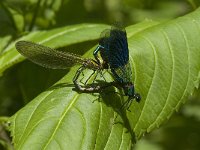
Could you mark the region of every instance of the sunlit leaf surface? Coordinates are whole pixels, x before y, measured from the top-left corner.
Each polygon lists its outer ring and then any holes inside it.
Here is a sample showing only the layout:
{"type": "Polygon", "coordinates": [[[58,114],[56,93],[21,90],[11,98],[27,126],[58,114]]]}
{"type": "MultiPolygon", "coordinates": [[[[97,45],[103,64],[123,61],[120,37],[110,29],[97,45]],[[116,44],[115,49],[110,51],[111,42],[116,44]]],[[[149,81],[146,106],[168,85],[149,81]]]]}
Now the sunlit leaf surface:
{"type": "MultiPolygon", "coordinates": [[[[198,76],[200,68],[200,42],[197,40],[200,35],[200,8],[198,10],[190,14],[172,21],[160,24],[150,23],[127,27],[128,39],[130,54],[130,61],[131,61],[136,91],[141,94],[142,98],[140,103],[133,102],[131,106],[131,112],[116,112],[121,104],[120,100],[125,100],[127,98],[114,93],[106,94],[102,92],[100,102],[97,100],[99,95],[88,94],[82,93],[80,94],[72,90],[73,86],[72,79],[76,71],[77,67],[73,67],[65,77],[48,90],[42,93],[14,115],[11,119],[11,130],[14,144],[16,149],[53,149],[78,149],[105,149],[109,150],[124,149],[131,149],[133,142],[141,137],[144,133],[149,132],[158,127],[169,119],[173,112],[177,110],[193,92],[195,86],[198,85],[198,76]],[[118,116],[115,121],[116,114],[118,116]]],[[[75,42],[76,41],[60,40],[56,39],[64,36],[59,36],[50,42],[47,41],[47,33],[52,36],[51,32],[46,31],[45,37],[41,32],[31,34],[23,38],[25,40],[32,40],[43,43],[54,48],[54,44],[59,47],[75,42]]],[[[64,35],[67,39],[69,35],[71,39],[79,38],[79,32],[70,28],[66,28],[63,32],[69,32],[64,35]]],[[[81,33],[86,36],[99,32],[100,28],[94,27],[93,30],[85,28],[81,33]]],[[[21,55],[17,55],[12,44],[10,48],[10,55],[16,55],[15,59],[21,59],[21,55]]],[[[5,70],[6,62],[0,58],[3,68],[1,71],[5,70]]],[[[84,57],[92,57],[93,48],[84,57]]],[[[113,79],[106,73],[105,78],[109,80],[113,79]]],[[[86,40],[96,39],[99,36],[95,36],[86,40]]],[[[55,35],[62,32],[54,30],[55,35]]],[[[89,76],[89,72],[85,72],[85,77],[89,76]]],[[[83,24],[76,28],[82,28],[83,24]]]]}

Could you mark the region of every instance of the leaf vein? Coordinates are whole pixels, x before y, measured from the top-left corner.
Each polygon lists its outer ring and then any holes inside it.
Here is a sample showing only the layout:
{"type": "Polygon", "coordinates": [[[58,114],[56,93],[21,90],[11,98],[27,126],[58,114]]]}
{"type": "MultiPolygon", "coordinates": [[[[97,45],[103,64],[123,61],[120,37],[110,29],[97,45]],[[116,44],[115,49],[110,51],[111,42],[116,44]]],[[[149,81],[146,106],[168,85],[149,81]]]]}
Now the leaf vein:
{"type": "Polygon", "coordinates": [[[125,132],[125,128],[123,128],[122,136],[120,145],[119,150],[121,149],[123,142],[124,132],[125,134],[124,130],[125,132]]]}
{"type": "Polygon", "coordinates": [[[167,42],[167,44],[169,48],[170,53],[172,60],[172,69],[171,76],[171,80],[168,92],[167,98],[163,107],[155,119],[152,123],[147,129],[147,130],[151,128],[153,125],[154,127],[154,123],[156,123],[162,113],[162,111],[166,108],[167,104],[168,100],[169,102],[169,98],[170,92],[171,94],[173,80],[174,74],[175,70],[174,72],[175,66],[175,62],[174,55],[172,49],[172,47],[169,41],[170,41],[168,37],[166,32],[163,30],[160,31],[163,33],[163,34],[167,42]]]}
{"type": "Polygon", "coordinates": [[[158,64],[157,63],[157,56],[158,58],[155,47],[153,44],[148,38],[144,37],[144,38],[150,45],[153,51],[154,55],[154,67],[155,65],[153,75],[150,87],[148,91],[147,95],[143,108],[141,110],[140,116],[138,118],[136,122],[136,124],[133,130],[134,131],[135,131],[139,123],[144,112],[145,106],[146,108],[147,102],[146,102],[148,99],[148,97],[152,87],[152,84],[155,79],[155,72],[158,70],[156,69],[158,64]]]}
{"type": "Polygon", "coordinates": [[[76,102],[77,98],[79,95],[76,95],[72,100],[71,102],[64,112],[57,124],[51,136],[47,142],[43,149],[46,149],[49,144],[53,138],[56,133],[56,132],[60,125],[62,121],[71,107],[72,107],[75,102],[76,102]]]}
{"type": "MultiPolygon", "coordinates": [[[[30,118],[26,120],[28,120],[26,125],[24,127],[25,130],[21,133],[21,137],[19,139],[20,142],[25,132],[28,128],[27,128],[31,119],[31,118],[36,110],[37,110],[38,106],[42,103],[42,101],[50,95],[53,91],[48,92],[50,93],[46,93],[48,94],[43,97],[45,98],[42,98],[38,104],[36,104],[35,108],[32,112],[29,117],[30,118]]],[[[24,138],[21,143],[21,145],[19,145],[19,150],[20,148],[24,142],[24,141],[26,138],[24,138]]],[[[20,113],[17,113],[16,116],[17,119],[17,115],[20,113]]],[[[30,129],[29,132],[30,134],[30,129]]],[[[15,120],[17,120],[16,118],[15,120]]],[[[24,136],[26,137],[26,135],[24,136]]]]}
{"type": "MultiPolygon", "coordinates": [[[[109,136],[104,148],[105,150],[106,148],[106,147],[110,138],[111,138],[112,133],[114,126],[113,124],[112,127],[113,128],[111,128],[109,136]]],[[[115,114],[114,112],[114,116],[115,118],[115,114]]]]}
{"type": "Polygon", "coordinates": [[[175,109],[177,109],[182,101],[182,100],[186,94],[188,85],[189,85],[190,77],[191,73],[190,70],[191,70],[190,66],[190,62],[189,49],[189,42],[188,44],[187,39],[184,31],[181,26],[177,23],[175,24],[183,35],[183,39],[185,40],[187,53],[188,58],[187,56],[188,62],[188,70],[187,83],[184,91],[182,96],[180,100],[175,107],[175,109]]]}
{"type": "MultiPolygon", "coordinates": [[[[84,126],[84,134],[82,138],[81,147],[82,147],[84,139],[85,139],[86,131],[86,121],[83,114],[78,108],[74,107],[81,115],[81,117],[84,123],[83,128],[84,126]]],[[[81,148],[80,147],[80,149],[81,149],[81,148]]]]}
{"type": "Polygon", "coordinates": [[[102,114],[102,103],[99,104],[100,108],[100,112],[99,119],[99,123],[96,135],[95,145],[94,146],[94,150],[96,148],[97,136],[99,132],[101,122],[102,114]]]}

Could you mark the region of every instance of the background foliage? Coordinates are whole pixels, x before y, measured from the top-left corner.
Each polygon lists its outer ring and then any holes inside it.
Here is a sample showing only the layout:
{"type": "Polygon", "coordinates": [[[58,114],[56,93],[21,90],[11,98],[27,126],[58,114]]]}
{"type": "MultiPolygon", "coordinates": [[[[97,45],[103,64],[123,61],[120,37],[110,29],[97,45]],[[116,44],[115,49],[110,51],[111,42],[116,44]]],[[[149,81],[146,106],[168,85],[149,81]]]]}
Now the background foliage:
{"type": "MultiPolygon", "coordinates": [[[[9,65],[2,58],[0,61],[3,69],[0,71],[2,75],[0,79],[0,110],[1,122],[5,121],[5,116],[11,116],[14,114],[40,93],[50,87],[65,75],[67,71],[59,70],[51,70],[39,67],[27,61],[18,64],[16,61],[23,61],[22,57],[20,60],[12,57],[17,53],[10,53],[10,47],[13,47],[13,41],[20,37],[27,36],[31,39],[32,35],[27,33],[32,31],[43,30],[49,30],[70,25],[85,23],[98,23],[111,24],[117,20],[122,22],[128,26],[143,21],[147,19],[162,22],[184,15],[196,9],[199,5],[199,0],[189,0],[119,0],[56,0],[1,0],[0,5],[0,53],[8,58],[14,58],[9,65]]],[[[199,149],[200,145],[200,115],[199,108],[200,91],[196,90],[193,96],[189,97],[190,101],[182,107],[179,113],[174,114],[165,125],[145,136],[145,137],[138,141],[134,149],[138,150],[147,149],[195,149],[199,149]]],[[[83,26],[83,32],[79,31],[79,36],[84,37],[80,39],[73,39],[76,41],[70,41],[69,45],[65,44],[65,48],[77,53],[82,54],[96,44],[98,39],[97,35],[84,36],[87,29],[83,26]],[[83,49],[83,46],[85,51],[79,51],[79,49],[83,49]]],[[[5,148],[12,149],[8,135],[4,129],[4,125],[0,125],[0,137],[1,149],[5,148]]],[[[62,47],[59,42],[53,41],[49,46],[54,47],[57,43],[57,47],[62,47]]],[[[105,26],[99,27],[96,32],[100,33],[105,26]]],[[[39,34],[42,36],[46,34],[45,31],[39,34]]]]}

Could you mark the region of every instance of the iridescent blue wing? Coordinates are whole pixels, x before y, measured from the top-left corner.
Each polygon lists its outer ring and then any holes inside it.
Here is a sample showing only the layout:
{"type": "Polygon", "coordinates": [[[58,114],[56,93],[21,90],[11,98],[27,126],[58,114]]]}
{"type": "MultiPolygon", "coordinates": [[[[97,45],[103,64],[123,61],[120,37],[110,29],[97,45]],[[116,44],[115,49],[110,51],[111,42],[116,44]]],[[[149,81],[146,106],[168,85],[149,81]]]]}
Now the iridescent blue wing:
{"type": "Polygon", "coordinates": [[[116,80],[122,83],[130,82],[131,78],[131,71],[129,63],[129,53],[127,39],[126,32],[124,28],[116,26],[114,26],[110,29],[112,30],[106,30],[102,32],[102,37],[100,40],[99,45],[100,45],[105,48],[100,51],[102,59],[107,63],[108,63],[114,76],[116,80]]]}
{"type": "Polygon", "coordinates": [[[114,26],[110,29],[112,30],[106,30],[102,32],[102,37],[100,40],[99,44],[105,48],[106,49],[101,50],[101,56],[110,66],[110,68],[117,68],[121,66],[124,66],[129,60],[129,56],[128,45],[127,41],[126,32],[124,28],[116,27],[118,26],[114,26]]]}

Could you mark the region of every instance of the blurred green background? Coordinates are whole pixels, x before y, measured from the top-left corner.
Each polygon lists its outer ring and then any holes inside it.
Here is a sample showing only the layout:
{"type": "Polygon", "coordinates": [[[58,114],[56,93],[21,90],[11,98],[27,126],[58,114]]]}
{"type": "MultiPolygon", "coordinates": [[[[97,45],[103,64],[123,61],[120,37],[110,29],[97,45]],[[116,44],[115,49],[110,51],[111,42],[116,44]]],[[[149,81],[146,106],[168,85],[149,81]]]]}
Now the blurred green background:
{"type": "MultiPolygon", "coordinates": [[[[146,20],[146,19],[160,22],[169,20],[183,15],[195,10],[199,6],[200,2],[199,0],[55,0],[0,0],[0,53],[5,53],[4,49],[8,46],[10,42],[29,32],[37,30],[45,30],[68,25],[84,23],[98,23],[111,24],[117,21],[123,22],[126,26],[146,20]]],[[[151,133],[147,134],[135,145],[135,150],[167,150],[171,149],[182,150],[200,150],[200,90],[196,90],[193,96],[191,96],[186,104],[182,107],[180,111],[172,116],[166,124],[151,133]]],[[[57,71],[45,69],[28,62],[23,62],[5,72],[0,79],[0,116],[10,116],[13,114],[27,103],[45,89],[49,87],[64,75],[67,71],[57,71]],[[27,74],[32,74],[32,71],[37,74],[37,78],[32,79],[27,74]],[[32,69],[27,71],[27,67],[32,69]]],[[[0,150],[4,148],[0,146],[0,150]]],[[[1,140],[1,133],[0,135],[0,142],[1,140]]],[[[72,45],[70,48],[74,48],[72,45]]]]}

